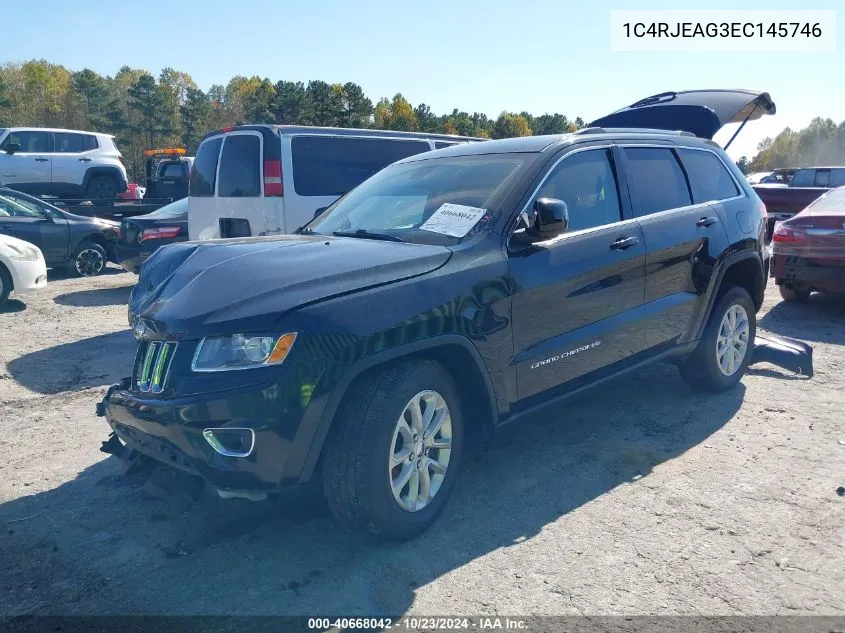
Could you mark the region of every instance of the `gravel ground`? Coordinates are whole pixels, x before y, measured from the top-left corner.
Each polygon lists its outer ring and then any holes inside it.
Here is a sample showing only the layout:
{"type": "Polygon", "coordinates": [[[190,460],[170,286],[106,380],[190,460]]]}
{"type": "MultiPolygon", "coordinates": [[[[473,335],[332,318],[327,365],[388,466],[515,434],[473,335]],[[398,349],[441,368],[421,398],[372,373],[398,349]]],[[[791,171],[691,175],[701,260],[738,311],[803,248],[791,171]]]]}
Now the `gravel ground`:
{"type": "Polygon", "coordinates": [[[503,432],[492,451],[467,461],[453,500],[435,528],[413,542],[400,545],[375,544],[338,528],[319,506],[289,502],[278,504],[204,499],[190,508],[177,498],[166,502],[150,497],[137,478],[123,476],[116,460],[98,451],[108,426],[93,413],[96,401],[129,369],[135,345],[127,327],[125,306],[134,276],[113,268],[97,280],[52,277],[46,290],[11,303],[0,318],[0,614],[335,614],[513,615],[546,614],[845,615],[845,500],[835,490],[845,484],[845,300],[816,295],[804,306],[785,305],[770,286],[759,327],[805,340],[815,346],[816,377],[807,381],[764,365],[752,370],[735,391],[706,397],[688,389],[671,366],[655,366],[578,397],[556,411],[503,432]]]}

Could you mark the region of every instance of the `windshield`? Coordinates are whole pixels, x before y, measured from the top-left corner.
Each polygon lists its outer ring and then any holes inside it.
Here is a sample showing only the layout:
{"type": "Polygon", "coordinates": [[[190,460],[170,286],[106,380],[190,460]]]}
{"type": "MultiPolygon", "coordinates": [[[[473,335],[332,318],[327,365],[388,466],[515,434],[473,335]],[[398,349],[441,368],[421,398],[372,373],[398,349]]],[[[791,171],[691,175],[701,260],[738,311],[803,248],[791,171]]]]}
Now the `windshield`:
{"type": "Polygon", "coordinates": [[[494,212],[499,201],[515,179],[516,175],[533,155],[515,154],[476,155],[439,158],[392,165],[379,172],[333,204],[304,231],[327,235],[342,233],[366,237],[366,233],[388,235],[403,241],[437,244],[455,243],[470,232],[484,216],[494,212]]]}

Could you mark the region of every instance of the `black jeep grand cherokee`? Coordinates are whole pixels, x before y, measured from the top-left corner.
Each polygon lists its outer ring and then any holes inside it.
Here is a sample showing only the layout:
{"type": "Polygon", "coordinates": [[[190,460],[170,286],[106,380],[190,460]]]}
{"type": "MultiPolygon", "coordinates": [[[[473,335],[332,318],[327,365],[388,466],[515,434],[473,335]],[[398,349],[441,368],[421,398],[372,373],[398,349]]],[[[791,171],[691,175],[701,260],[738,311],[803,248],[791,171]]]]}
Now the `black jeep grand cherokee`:
{"type": "Polygon", "coordinates": [[[426,529],[442,510],[454,486],[464,450],[488,443],[494,428],[611,376],[657,361],[676,363],[684,379],[695,388],[720,392],[736,386],[749,362],[766,281],[764,247],[765,209],[732,161],[710,138],[724,123],[756,118],[775,109],[768,95],[740,90],[661,94],[599,120],[589,129],[563,136],[519,138],[458,146],[405,159],[374,175],[293,235],[174,244],[160,248],[146,263],[130,301],[130,319],[140,343],[131,377],[111,388],[98,409],[115,432],[109,442],[201,476],[222,495],[255,498],[320,477],[329,505],[339,519],[388,538],[408,538],[426,529]]]}

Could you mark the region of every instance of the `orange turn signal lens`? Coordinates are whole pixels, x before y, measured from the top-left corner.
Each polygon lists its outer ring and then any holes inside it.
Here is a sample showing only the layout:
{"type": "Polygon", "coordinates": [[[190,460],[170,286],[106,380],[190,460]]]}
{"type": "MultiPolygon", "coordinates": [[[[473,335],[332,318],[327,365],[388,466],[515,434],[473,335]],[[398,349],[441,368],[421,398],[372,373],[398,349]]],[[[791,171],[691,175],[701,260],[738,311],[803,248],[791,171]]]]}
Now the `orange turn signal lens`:
{"type": "Polygon", "coordinates": [[[296,333],[288,333],[283,335],[279,338],[265,363],[268,364],[279,364],[283,362],[292,347],[296,337],[296,333]]]}

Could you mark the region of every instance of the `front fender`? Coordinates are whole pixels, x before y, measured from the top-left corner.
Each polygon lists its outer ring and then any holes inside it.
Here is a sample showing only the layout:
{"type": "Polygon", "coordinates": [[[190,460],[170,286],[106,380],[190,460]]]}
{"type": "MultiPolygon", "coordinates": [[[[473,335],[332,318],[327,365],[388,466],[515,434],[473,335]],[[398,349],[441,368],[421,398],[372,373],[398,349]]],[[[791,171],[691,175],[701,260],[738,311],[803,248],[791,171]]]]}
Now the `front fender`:
{"type": "MultiPolygon", "coordinates": [[[[497,415],[495,392],[488,370],[474,344],[467,338],[458,334],[444,334],[433,337],[414,341],[362,358],[346,369],[330,390],[322,396],[313,400],[301,424],[314,426],[313,439],[302,466],[300,482],[303,483],[311,479],[330,428],[348,390],[353,381],[365,372],[374,368],[402,358],[453,345],[458,345],[467,352],[478,370],[484,384],[484,394],[479,394],[485,401],[493,417],[497,415]]],[[[492,429],[496,421],[490,418],[488,431],[492,434],[492,429]]]]}

